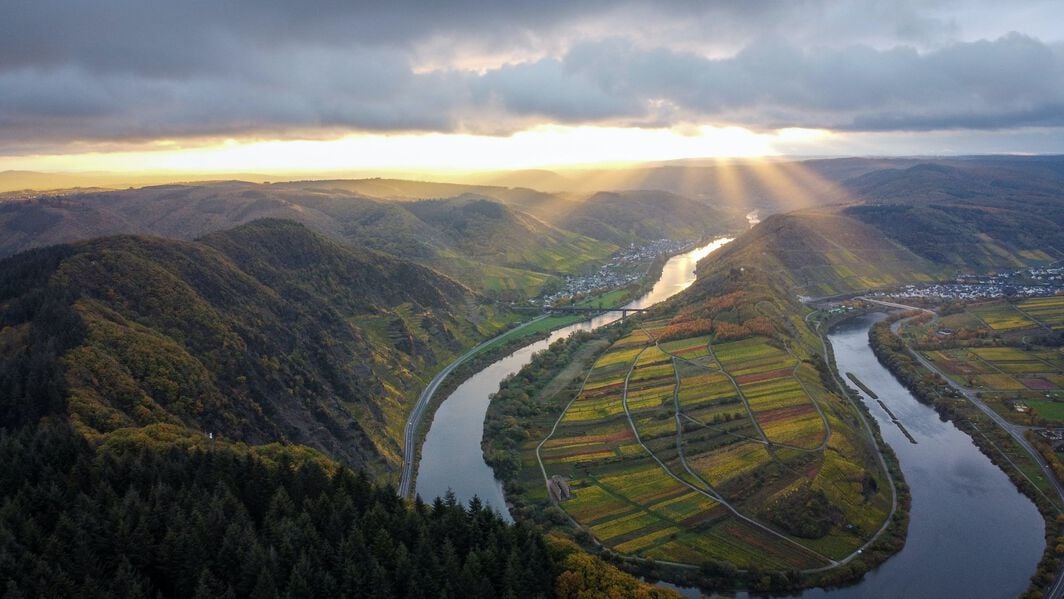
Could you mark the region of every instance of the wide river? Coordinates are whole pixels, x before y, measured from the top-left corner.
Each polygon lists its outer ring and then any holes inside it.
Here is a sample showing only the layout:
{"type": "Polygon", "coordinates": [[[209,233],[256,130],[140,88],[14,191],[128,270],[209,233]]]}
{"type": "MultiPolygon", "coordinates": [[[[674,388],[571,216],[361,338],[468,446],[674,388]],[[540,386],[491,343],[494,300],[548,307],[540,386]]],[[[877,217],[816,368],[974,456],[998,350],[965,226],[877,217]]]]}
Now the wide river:
{"type": "MultiPolygon", "coordinates": [[[[486,367],[460,385],[445,399],[436,412],[424,442],[415,484],[416,493],[428,502],[451,489],[460,501],[466,502],[475,495],[498,511],[509,521],[510,516],[505,505],[501,483],[495,479],[492,469],[485,463],[481,447],[484,423],[490,395],[498,390],[502,379],[519,370],[530,361],[533,354],[546,348],[554,341],[577,331],[594,329],[617,320],[616,314],[607,314],[556,330],[548,337],[524,347],[486,367]]],[[[624,307],[645,308],[669,298],[687,288],[695,279],[694,269],[698,260],[732,240],[724,237],[694,250],[670,258],[663,267],[660,278],[648,293],[624,307]]]]}
{"type": "MultiPolygon", "coordinates": [[[[919,403],[876,359],[868,343],[868,329],[884,315],[868,315],[840,325],[829,334],[840,373],[852,372],[874,391],[917,440],[911,444],[876,401],[861,396],[879,425],[884,439],[895,450],[913,498],[906,546],[856,585],[839,589],[813,589],[802,592],[801,597],[841,599],[862,598],[1017,597],[1026,587],[1044,547],[1044,523],[1032,502],[1018,492],[1006,475],[986,458],[967,436],[950,423],[943,422],[932,408],[919,403]]],[[[571,332],[599,327],[615,318],[606,316],[555,331],[549,338],[523,348],[483,369],[456,389],[439,407],[426,438],[416,481],[417,494],[428,500],[451,489],[460,500],[466,501],[476,495],[509,518],[500,484],[484,461],[480,445],[489,395],[497,390],[501,380],[527,363],[532,354],[571,332]]],[[[728,241],[723,239],[670,260],[652,291],[629,306],[647,307],[674,295],[694,282],[694,263],[728,241]]],[[[694,589],[680,589],[686,596],[700,596],[694,589]]]]}

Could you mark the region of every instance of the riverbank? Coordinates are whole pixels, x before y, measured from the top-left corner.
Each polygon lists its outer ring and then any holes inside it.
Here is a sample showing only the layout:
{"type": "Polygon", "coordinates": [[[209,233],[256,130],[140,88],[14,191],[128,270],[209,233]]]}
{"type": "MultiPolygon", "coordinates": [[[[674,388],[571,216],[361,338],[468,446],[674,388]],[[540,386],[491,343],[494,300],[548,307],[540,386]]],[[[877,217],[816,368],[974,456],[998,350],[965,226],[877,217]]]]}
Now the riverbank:
{"type": "MultiPolygon", "coordinates": [[[[465,354],[434,377],[412,412],[406,425],[406,444],[413,444],[413,453],[404,449],[404,462],[401,467],[399,490],[401,496],[409,496],[414,492],[425,439],[440,405],[460,386],[486,367],[524,347],[529,346],[550,337],[557,331],[601,318],[585,314],[548,315],[519,325],[481,344],[472,354],[465,354]]],[[[649,263],[642,279],[621,289],[610,290],[594,297],[581,299],[576,306],[609,309],[623,305],[649,293],[660,280],[664,267],[675,255],[662,255],[649,263]]],[[[726,242],[729,238],[716,238],[707,247],[726,242]]],[[[687,245],[678,255],[693,252],[687,245]]]]}
{"type": "MultiPolygon", "coordinates": [[[[513,503],[513,516],[543,527],[566,532],[589,550],[600,554],[636,574],[687,586],[696,585],[717,590],[743,588],[765,591],[791,591],[810,586],[829,586],[855,582],[865,572],[894,554],[904,543],[908,497],[903,487],[899,504],[895,481],[903,481],[895,456],[877,458],[884,477],[880,490],[890,489],[889,512],[863,544],[853,547],[851,554],[827,567],[813,567],[801,573],[793,569],[770,569],[752,565],[740,568],[726,561],[708,558],[685,564],[670,562],[668,557],[656,555],[651,559],[618,554],[606,549],[583,527],[575,523],[547,492],[540,470],[526,454],[530,445],[545,434],[570,402],[580,391],[591,367],[610,345],[628,331],[601,331],[554,344],[514,376],[507,379],[489,408],[485,436],[485,453],[506,486],[507,496],[513,503]]],[[[836,400],[827,404],[856,423],[864,409],[858,403],[849,406],[836,400]]],[[[874,451],[873,442],[886,447],[878,433],[878,425],[866,423],[870,451],[874,451]]],[[[820,359],[817,370],[825,388],[834,387],[833,376],[820,359]]],[[[869,458],[868,465],[876,469],[876,458],[869,458]]],[[[572,489],[577,495],[591,491],[572,489]]],[[[854,392],[843,391],[847,399],[854,392]]]]}
{"type": "Polygon", "coordinates": [[[1032,482],[1017,463],[1025,457],[1034,460],[1007,433],[933,371],[929,380],[926,375],[927,371],[910,354],[901,338],[892,332],[891,325],[910,316],[902,313],[893,315],[877,324],[869,332],[869,342],[879,362],[904,384],[917,400],[930,406],[944,419],[952,423],[969,437],[978,449],[1008,477],[1016,488],[1034,503],[1045,522],[1045,548],[1038,563],[1036,572],[1023,596],[1033,598],[1046,595],[1055,597],[1060,595],[1061,564],[1060,553],[1056,550],[1058,537],[1064,533],[1060,507],[1032,482]]]}

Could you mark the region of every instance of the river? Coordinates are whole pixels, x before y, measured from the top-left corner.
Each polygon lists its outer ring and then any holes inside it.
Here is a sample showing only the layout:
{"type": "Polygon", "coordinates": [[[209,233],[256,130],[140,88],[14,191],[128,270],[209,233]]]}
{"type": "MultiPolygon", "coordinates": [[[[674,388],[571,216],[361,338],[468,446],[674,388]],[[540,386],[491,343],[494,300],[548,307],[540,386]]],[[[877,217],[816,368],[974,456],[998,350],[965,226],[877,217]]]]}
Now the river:
{"type": "Polygon", "coordinates": [[[840,373],[852,372],[873,391],[916,439],[916,444],[910,443],[879,404],[862,394],[862,399],[878,423],[884,439],[894,449],[913,498],[909,515],[909,535],[904,548],[855,586],[829,591],[815,589],[804,593],[802,597],[1015,597],[1024,591],[1044,548],[1044,523],[1033,503],[1019,492],[1006,475],[978,450],[970,437],[948,422],[943,422],[934,409],[919,402],[876,358],[868,341],[868,329],[884,315],[874,314],[852,320],[835,328],[828,337],[835,350],[835,361],[840,373]]]}
{"type": "MultiPolygon", "coordinates": [[[[490,395],[498,390],[501,380],[518,371],[529,362],[533,354],[546,348],[553,342],[577,331],[594,329],[617,320],[616,314],[606,314],[592,319],[556,330],[549,337],[526,346],[486,367],[458,386],[442,403],[436,411],[423,445],[415,483],[416,493],[429,501],[452,490],[459,501],[468,502],[474,495],[501,513],[505,519],[511,520],[505,505],[501,483],[495,479],[493,471],[484,461],[481,445],[484,423],[490,395]]],[[[652,290],[624,306],[632,308],[646,308],[675,295],[689,286],[695,279],[694,271],[697,261],[732,240],[723,237],[703,246],[668,259],[652,290]]]]}
{"type": "MultiPolygon", "coordinates": [[[[1043,550],[1044,524],[1033,503],[1017,491],[1006,475],[986,458],[966,435],[950,423],[942,421],[933,409],[920,403],[877,361],[868,343],[868,330],[883,314],[860,317],[836,327],[829,336],[840,373],[852,372],[877,394],[918,442],[911,444],[876,401],[861,396],[879,425],[884,439],[894,449],[912,495],[908,540],[902,550],[853,586],[839,589],[810,589],[800,594],[802,598],[860,599],[965,597],[996,598],[1016,597],[1025,589],[1043,550]]],[[[480,442],[490,394],[496,391],[501,380],[527,363],[533,353],[574,331],[598,327],[615,319],[605,316],[556,331],[551,337],[523,348],[483,369],[456,389],[441,405],[426,437],[416,483],[421,498],[432,498],[451,489],[462,502],[477,495],[508,519],[501,485],[483,459],[480,442]]],[[[721,240],[670,260],[652,291],[629,306],[646,307],[670,297],[691,284],[695,262],[727,241],[721,240]]],[[[700,596],[695,589],[678,589],[690,596],[700,596]]]]}
{"type": "MultiPolygon", "coordinates": [[[[833,328],[828,337],[834,348],[839,373],[852,372],[881,399],[917,441],[911,443],[877,402],[861,393],[863,401],[879,425],[884,440],[895,450],[912,497],[908,537],[903,550],[866,575],[857,585],[837,589],[810,589],[800,594],[802,598],[861,599],[969,597],[990,599],[1018,597],[1026,588],[1044,548],[1044,523],[1034,504],[1017,490],[1007,476],[984,456],[967,435],[948,422],[944,422],[932,408],[919,402],[878,362],[868,342],[868,329],[885,315],[873,314],[851,320],[833,328]]],[[[682,589],[689,596],[700,596],[695,590],[682,589]]],[[[737,598],[750,597],[742,592],[737,598]]]]}

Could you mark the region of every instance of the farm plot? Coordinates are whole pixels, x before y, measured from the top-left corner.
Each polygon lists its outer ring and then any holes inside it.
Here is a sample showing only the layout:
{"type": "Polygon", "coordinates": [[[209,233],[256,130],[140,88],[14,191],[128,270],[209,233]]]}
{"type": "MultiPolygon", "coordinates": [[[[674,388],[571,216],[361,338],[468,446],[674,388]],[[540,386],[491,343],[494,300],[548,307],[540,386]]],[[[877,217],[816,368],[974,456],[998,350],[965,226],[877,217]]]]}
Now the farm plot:
{"type": "Polygon", "coordinates": [[[694,360],[709,356],[708,341],[708,337],[703,336],[667,342],[660,344],[661,349],[668,353],[687,360],[694,360]]]}
{"type": "Polygon", "coordinates": [[[758,424],[771,442],[811,449],[816,447],[822,442],[826,432],[821,416],[799,382],[794,378],[789,370],[781,370],[784,376],[740,386],[750,405],[758,424]]]}
{"type": "Polygon", "coordinates": [[[758,564],[762,567],[780,569],[796,569],[820,566],[822,562],[798,549],[781,544],[779,539],[747,524],[733,519],[724,519],[697,535],[682,533],[675,539],[644,552],[645,557],[656,559],[667,559],[671,555],[692,563],[700,563],[708,558],[728,561],[737,565],[758,564]]]}
{"type": "Polygon", "coordinates": [[[1006,374],[1051,373],[1060,370],[1053,356],[1044,352],[1031,352],[1012,347],[995,347],[993,348],[975,348],[969,352],[993,368],[1006,374]],[[1048,361],[1042,357],[1049,357],[1048,361]]]}
{"type": "Polygon", "coordinates": [[[998,372],[990,365],[984,362],[973,355],[969,355],[968,350],[959,349],[924,352],[924,356],[931,361],[942,371],[964,385],[967,377],[978,375],[994,374],[998,372]]]}
{"type": "Polygon", "coordinates": [[[1064,296],[1058,296],[1039,298],[1034,298],[1023,301],[1018,306],[1023,312],[1043,325],[1050,327],[1055,330],[1059,330],[1064,329],[1064,296]]]}
{"type": "Polygon", "coordinates": [[[992,330],[1000,331],[1016,330],[1037,327],[1036,323],[1006,302],[991,302],[970,307],[969,311],[977,316],[987,324],[992,330]]]}
{"type": "Polygon", "coordinates": [[[693,458],[689,455],[688,462],[693,470],[716,487],[722,485],[734,478],[740,476],[772,462],[772,458],[764,444],[759,442],[734,439],[733,443],[693,458]]]}
{"type": "Polygon", "coordinates": [[[598,483],[613,493],[641,506],[647,506],[660,501],[677,497],[686,493],[689,489],[671,476],[650,459],[642,458],[620,466],[605,470],[597,477],[598,483]]]}
{"type": "Polygon", "coordinates": [[[551,472],[574,476],[590,464],[613,461],[644,453],[636,441],[625,417],[623,404],[624,380],[633,362],[643,349],[648,339],[641,332],[622,339],[621,347],[613,347],[598,359],[588,376],[585,386],[563,415],[554,434],[543,443],[539,453],[545,465],[551,472]]]}
{"type": "Polygon", "coordinates": [[[623,394],[624,380],[632,364],[644,349],[647,339],[645,335],[638,332],[619,341],[596,362],[588,376],[581,393],[565,413],[562,420],[563,426],[584,422],[593,422],[623,414],[623,394]]]}
{"type": "Polygon", "coordinates": [[[642,410],[666,407],[671,411],[673,394],[676,380],[671,357],[654,346],[643,352],[629,378],[627,393],[628,409],[634,413],[642,410]]]}
{"type": "Polygon", "coordinates": [[[760,337],[753,338],[713,345],[712,350],[722,367],[734,376],[739,377],[790,368],[796,366],[796,360],[786,352],[771,345],[768,339],[760,337]]]}
{"type": "Polygon", "coordinates": [[[1064,355],[1056,348],[1035,349],[1006,346],[980,347],[924,352],[946,375],[961,384],[985,394],[984,398],[1001,414],[1014,422],[1029,423],[1027,415],[1013,409],[1013,401],[1025,402],[1038,418],[1049,423],[1061,422],[1062,418],[1052,402],[1043,403],[1038,400],[1055,400],[1064,390],[1064,355]]]}

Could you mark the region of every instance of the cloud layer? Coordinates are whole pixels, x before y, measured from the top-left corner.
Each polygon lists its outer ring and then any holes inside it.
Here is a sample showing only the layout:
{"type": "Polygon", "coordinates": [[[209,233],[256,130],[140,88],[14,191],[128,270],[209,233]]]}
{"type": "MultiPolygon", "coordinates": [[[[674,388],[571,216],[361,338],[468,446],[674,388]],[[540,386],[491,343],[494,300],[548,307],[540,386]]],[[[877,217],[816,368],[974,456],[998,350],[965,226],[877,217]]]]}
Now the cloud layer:
{"type": "Polygon", "coordinates": [[[0,27],[0,149],[10,152],[70,143],[221,136],[314,137],[352,131],[430,131],[504,134],[540,123],[664,126],[701,123],[759,128],[812,127],[851,131],[987,130],[1064,124],[1064,45],[1046,29],[1046,20],[1063,16],[1059,3],[1037,3],[998,10],[990,3],[850,2],[640,3],[546,1],[534,3],[462,2],[317,3],[312,11],[304,2],[152,2],[144,0],[11,0],[0,27]],[[1020,32],[997,31],[1004,25],[1020,32]]]}

